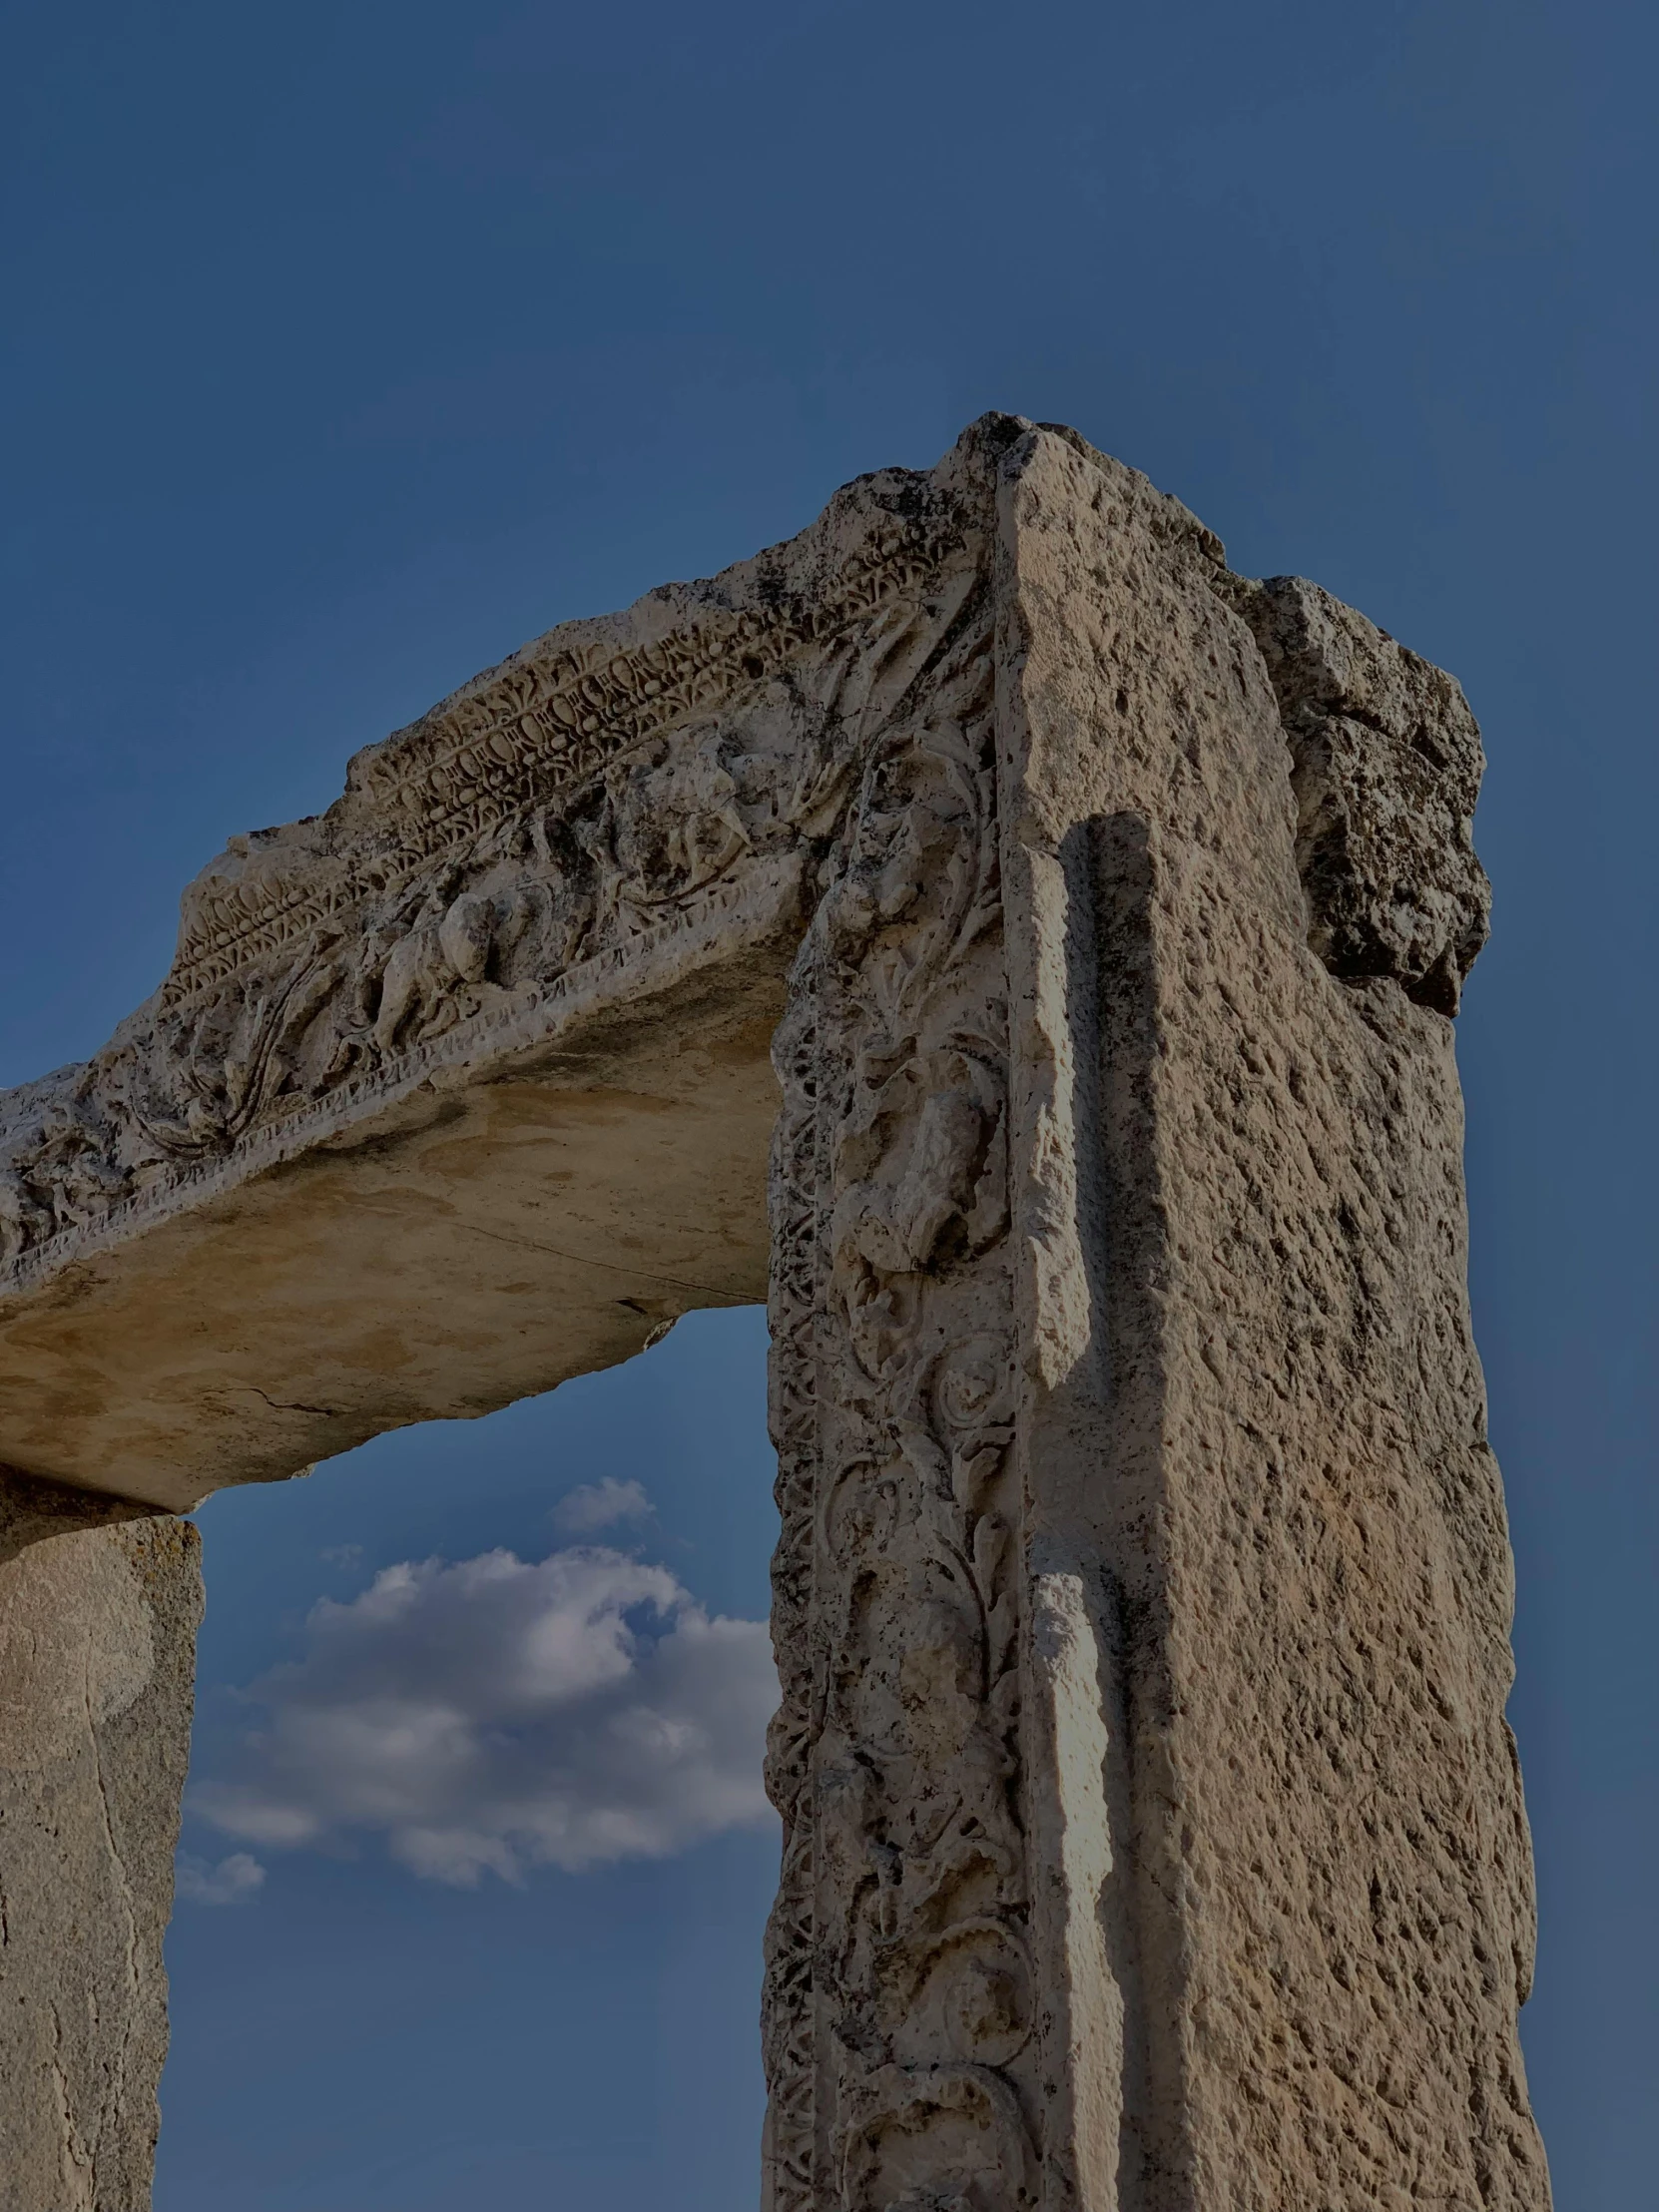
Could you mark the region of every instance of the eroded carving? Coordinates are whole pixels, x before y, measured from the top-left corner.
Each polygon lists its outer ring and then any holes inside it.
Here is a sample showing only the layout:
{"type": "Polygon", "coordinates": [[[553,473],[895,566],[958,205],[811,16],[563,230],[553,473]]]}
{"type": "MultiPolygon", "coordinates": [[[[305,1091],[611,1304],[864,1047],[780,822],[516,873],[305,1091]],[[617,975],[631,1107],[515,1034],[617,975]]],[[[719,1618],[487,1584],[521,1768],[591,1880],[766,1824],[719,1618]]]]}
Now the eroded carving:
{"type": "Polygon", "coordinates": [[[769,2057],[774,2104],[770,2178],[776,2212],[836,2201],[848,2212],[1009,2212],[1036,2203],[1029,1899],[1020,1799],[1018,1640],[1021,1548],[1011,1468],[1013,1330],[1007,1255],[1007,1037],[996,841],[989,641],[982,622],[965,633],[935,678],[924,715],[882,742],[865,767],[839,863],[796,975],[798,1015],[778,1055],[787,1098],[775,1168],[775,1217],[780,1223],[774,1417],[781,1452],[780,1655],[792,1661],[770,1774],[787,1829],[785,1877],[769,1949],[769,2008],[776,2025],[814,2015],[820,2035],[776,2033],[769,2057]],[[822,1286],[814,1325],[803,1326],[799,1225],[813,1221],[822,1286]],[[812,1634],[800,1639],[788,1614],[810,1592],[812,1634]]]}
{"type": "Polygon", "coordinates": [[[817,595],[761,574],[754,604],[732,609],[711,595],[678,625],[673,592],[652,595],[665,616],[658,636],[624,647],[611,635],[579,643],[556,631],[397,736],[353,760],[340,829],[366,814],[380,832],[359,852],[345,840],[314,855],[323,864],[306,867],[302,849],[261,854],[259,866],[209,874],[190,901],[166,996],[181,998],[301,937],[378,886],[420,873],[442,853],[468,850],[497,828],[594,776],[613,758],[783,672],[816,645],[855,629],[878,610],[924,588],[939,564],[937,521],[888,515],[846,556],[817,595]]]}
{"type": "Polygon", "coordinates": [[[1417,1001],[1447,1015],[1456,1013],[1461,987],[1489,931],[1490,886],[1473,848],[1472,818],[1485,764],[1478,729],[1456,680],[1412,653],[1320,587],[1297,577],[1258,582],[1222,575],[1223,589],[1251,625],[1281,705],[1298,811],[1296,857],[1308,905],[1310,945],[1340,978],[1392,977],[1417,1001]]]}
{"type": "Polygon", "coordinates": [[[291,1130],[310,1134],[511,1028],[522,1039],[555,1022],[571,982],[708,924],[751,886],[778,887],[793,866],[810,900],[817,857],[831,845],[869,743],[958,616],[978,562],[950,497],[921,498],[905,478],[901,515],[866,493],[861,528],[813,592],[765,555],[726,604],[716,586],[658,593],[619,623],[554,633],[409,731],[353,761],[344,798],[325,817],[236,839],[186,892],[178,956],[159,994],[86,1069],[11,1098],[11,1130],[0,1134],[0,1267],[143,1204],[291,1130]]]}

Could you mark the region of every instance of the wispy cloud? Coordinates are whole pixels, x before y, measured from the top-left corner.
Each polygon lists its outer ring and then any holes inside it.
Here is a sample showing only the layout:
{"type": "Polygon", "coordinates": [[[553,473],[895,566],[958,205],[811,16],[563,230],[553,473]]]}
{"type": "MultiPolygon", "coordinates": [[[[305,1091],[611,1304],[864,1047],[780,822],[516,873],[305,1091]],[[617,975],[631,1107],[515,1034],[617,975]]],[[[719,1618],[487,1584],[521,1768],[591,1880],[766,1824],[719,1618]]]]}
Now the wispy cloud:
{"type": "Polygon", "coordinates": [[[537,1564],[497,1550],[454,1565],[435,1560],[389,1566],[351,1603],[321,1600],[308,1617],[302,1658],[262,1678],[248,1694],[270,1721],[243,1741],[235,1770],[194,1790],[192,1808],[234,1838],[270,1848],[324,1847],[375,1834],[416,1875],[470,1887],[486,1870],[513,1881],[537,1863],[574,1871],[603,1861],[667,1855],[705,1836],[770,1819],[761,1786],[761,1746],[778,1690],[765,1623],[709,1616],[670,1572],[606,1548],[560,1549],[537,1564]]]}
{"type": "Polygon", "coordinates": [[[249,1901],[266,1881],[266,1869],[247,1852],[237,1852],[214,1864],[189,1853],[180,1853],[175,1870],[176,1895],[180,1900],[210,1906],[220,1906],[249,1901]]]}
{"type": "Polygon", "coordinates": [[[573,1535],[587,1535],[625,1521],[642,1520],[652,1515],[654,1508],[643,1486],[636,1480],[623,1481],[608,1475],[596,1484],[583,1484],[569,1491],[553,1509],[552,1519],[562,1532],[573,1535]]]}

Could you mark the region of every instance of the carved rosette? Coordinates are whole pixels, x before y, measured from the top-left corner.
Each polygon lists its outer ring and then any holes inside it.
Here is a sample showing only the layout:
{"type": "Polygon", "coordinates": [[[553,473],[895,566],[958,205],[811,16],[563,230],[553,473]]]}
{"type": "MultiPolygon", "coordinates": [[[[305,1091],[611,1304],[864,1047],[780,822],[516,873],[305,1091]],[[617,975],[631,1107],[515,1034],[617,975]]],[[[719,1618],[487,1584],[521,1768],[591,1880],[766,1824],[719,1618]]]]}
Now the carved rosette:
{"type": "Polygon", "coordinates": [[[784,1878],[768,1950],[769,2212],[1016,2212],[1037,2202],[1032,1980],[1019,1745],[1020,1509],[1013,1470],[1013,1306],[1007,1239],[1007,1014],[997,863],[990,655],[985,625],[974,624],[954,643],[914,721],[882,738],[865,763],[831,886],[803,953],[777,1058],[786,1096],[774,1166],[774,1416],[783,1529],[775,1577],[784,1698],[772,1745],[771,1787],[786,1823],[784,1878]]]}

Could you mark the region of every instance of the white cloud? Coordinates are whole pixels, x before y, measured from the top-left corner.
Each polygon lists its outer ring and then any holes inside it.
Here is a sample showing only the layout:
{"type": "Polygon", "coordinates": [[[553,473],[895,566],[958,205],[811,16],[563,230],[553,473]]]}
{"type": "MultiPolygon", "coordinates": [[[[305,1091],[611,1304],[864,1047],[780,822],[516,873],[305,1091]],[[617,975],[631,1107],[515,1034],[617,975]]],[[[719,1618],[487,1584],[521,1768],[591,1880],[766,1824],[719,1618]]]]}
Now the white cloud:
{"type": "Polygon", "coordinates": [[[569,1491],[553,1510],[554,1523],[567,1534],[586,1535],[620,1522],[648,1518],[654,1510],[646,1491],[637,1480],[622,1481],[608,1475],[596,1484],[583,1484],[569,1491]]]}
{"type": "Polygon", "coordinates": [[[187,1852],[179,1855],[175,1872],[176,1894],[180,1900],[213,1906],[244,1902],[257,1893],[266,1880],[266,1869],[248,1853],[238,1851],[214,1865],[187,1852]]]}
{"type": "Polygon", "coordinates": [[[536,1564],[498,1550],[453,1565],[436,1560],[388,1567],[352,1602],[319,1601],[307,1619],[304,1656],[265,1676],[247,1694],[269,1712],[269,1725],[244,1739],[238,1772],[194,1790],[192,1808],[233,1838],[269,1847],[334,1846],[374,1834],[415,1874],[470,1887],[486,1870],[512,1881],[536,1863],[576,1870],[602,1861],[667,1855],[705,1836],[770,1819],[761,1786],[762,1741],[778,1690],[765,1623],[708,1616],[672,1574],[606,1548],[560,1549],[536,1564]]]}

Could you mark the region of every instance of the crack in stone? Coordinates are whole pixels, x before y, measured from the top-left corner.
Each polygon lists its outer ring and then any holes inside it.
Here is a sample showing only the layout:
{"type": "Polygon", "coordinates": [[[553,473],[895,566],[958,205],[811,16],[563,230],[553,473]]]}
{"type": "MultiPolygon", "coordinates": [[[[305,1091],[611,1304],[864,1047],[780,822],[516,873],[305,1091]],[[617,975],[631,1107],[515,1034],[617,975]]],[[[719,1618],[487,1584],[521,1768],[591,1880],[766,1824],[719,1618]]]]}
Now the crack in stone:
{"type": "Polygon", "coordinates": [[[239,1385],[258,1395],[274,1410],[290,1411],[330,1418],[340,1417],[340,1409],[310,1404],[303,1401],[281,1401],[274,1399],[261,1386],[250,1384],[239,1385]]]}
{"type": "Polygon", "coordinates": [[[737,1294],[717,1290],[710,1286],[658,1273],[636,1265],[622,1265],[568,1252],[539,1241],[465,1224],[467,1233],[583,1266],[663,1285],[667,1288],[691,1292],[727,1305],[742,1306],[760,1302],[737,1294]]]}

